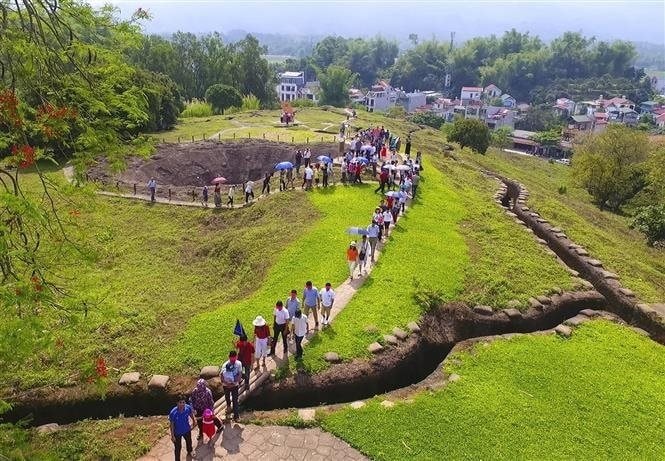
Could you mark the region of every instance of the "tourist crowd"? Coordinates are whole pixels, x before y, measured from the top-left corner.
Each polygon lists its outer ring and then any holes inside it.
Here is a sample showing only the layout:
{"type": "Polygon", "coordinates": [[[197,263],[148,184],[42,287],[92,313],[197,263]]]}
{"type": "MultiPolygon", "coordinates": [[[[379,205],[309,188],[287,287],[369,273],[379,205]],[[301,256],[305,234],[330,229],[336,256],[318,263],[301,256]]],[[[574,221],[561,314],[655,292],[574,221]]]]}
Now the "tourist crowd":
{"type": "MultiPolygon", "coordinates": [[[[351,143],[351,149],[343,156],[340,167],[342,182],[360,182],[360,176],[366,167],[373,168],[373,173],[380,181],[375,193],[382,193],[380,202],[374,210],[366,227],[352,228],[348,231],[358,236],[358,240],[351,241],[344,255],[349,271],[349,279],[366,276],[371,265],[375,263],[379,243],[385,241],[405,210],[407,200],[414,197],[418,189],[421,166],[420,152],[413,161],[407,151],[402,164],[396,153],[399,142],[383,127],[362,131],[351,143]]],[[[311,281],[306,281],[300,294],[294,287],[285,299],[276,301],[272,314],[272,330],[263,316],[257,315],[253,321],[252,341],[238,322],[235,331],[239,338],[235,341],[226,361],[220,367],[219,375],[226,400],[227,416],[232,413],[236,422],[239,416],[238,397],[242,385],[245,392],[249,391],[251,372],[260,373],[262,364],[265,373],[267,357],[275,355],[277,346],[281,342],[284,359],[289,354],[289,343],[293,343],[297,361],[303,357],[302,342],[309,332],[330,325],[336,294],[329,281],[320,289],[311,281]]],[[[199,379],[187,403],[185,396],[181,396],[169,415],[171,435],[175,448],[175,457],[179,460],[183,438],[189,455],[193,452],[191,428],[197,425],[199,440],[205,436],[208,440],[224,427],[215,414],[212,392],[204,379],[199,379]]],[[[309,189],[320,186],[325,187],[334,179],[332,162],[312,162],[312,152],[307,149],[296,152],[294,168],[280,174],[280,191],[294,186],[294,172],[299,175],[303,167],[303,189],[309,189]]],[[[253,197],[253,183],[249,182],[243,186],[246,200],[253,197]]],[[[270,172],[264,177],[262,193],[270,193],[270,172]]],[[[218,206],[219,193],[217,184],[215,188],[215,205],[218,206]]],[[[233,197],[229,191],[229,202],[233,204],[233,197]]]]}

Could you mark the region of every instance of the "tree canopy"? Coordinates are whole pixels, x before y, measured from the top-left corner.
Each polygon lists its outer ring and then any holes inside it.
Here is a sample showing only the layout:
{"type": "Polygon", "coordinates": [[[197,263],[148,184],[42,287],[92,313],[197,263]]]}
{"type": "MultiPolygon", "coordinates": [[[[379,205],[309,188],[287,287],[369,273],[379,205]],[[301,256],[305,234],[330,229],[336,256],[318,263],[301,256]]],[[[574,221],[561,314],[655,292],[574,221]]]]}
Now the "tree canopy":
{"type": "Polygon", "coordinates": [[[343,67],[334,65],[329,67],[324,71],[319,71],[319,78],[321,90],[321,104],[342,107],[348,103],[348,90],[353,83],[356,77],[351,71],[343,67]]]}
{"type": "Polygon", "coordinates": [[[469,147],[476,152],[484,155],[490,144],[491,138],[489,129],[485,123],[477,119],[456,118],[452,127],[449,131],[447,136],[449,141],[457,142],[462,148],[469,147]]]}
{"type": "Polygon", "coordinates": [[[206,91],[205,95],[206,101],[210,103],[215,111],[223,114],[225,110],[231,107],[240,107],[242,103],[242,95],[234,88],[230,86],[221,84],[216,84],[209,87],[206,91]]]}

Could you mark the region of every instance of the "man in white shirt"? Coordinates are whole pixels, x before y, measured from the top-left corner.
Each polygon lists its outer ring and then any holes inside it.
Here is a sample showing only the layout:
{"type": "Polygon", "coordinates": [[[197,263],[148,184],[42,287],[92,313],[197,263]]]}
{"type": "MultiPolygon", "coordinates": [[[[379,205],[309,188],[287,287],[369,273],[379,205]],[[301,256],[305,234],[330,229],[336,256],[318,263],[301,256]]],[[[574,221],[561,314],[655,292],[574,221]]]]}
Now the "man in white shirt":
{"type": "Polygon", "coordinates": [[[251,197],[253,201],[254,197],[253,188],[253,181],[248,181],[245,186],[245,191],[244,189],[245,195],[245,204],[249,203],[249,198],[251,197]]]}
{"type": "Polygon", "coordinates": [[[312,188],[312,182],[314,174],[314,173],[313,169],[309,166],[307,166],[304,171],[305,182],[306,182],[305,190],[311,190],[312,188]]]}
{"type": "Polygon", "coordinates": [[[309,331],[307,318],[302,316],[302,312],[298,309],[295,313],[293,321],[296,347],[296,353],[295,358],[300,359],[303,353],[302,344],[303,339],[309,331]]]}
{"type": "Polygon", "coordinates": [[[288,310],[283,307],[283,301],[277,301],[274,311],[274,330],[273,339],[269,356],[270,355],[274,355],[277,341],[280,334],[281,334],[283,346],[283,351],[286,356],[288,350],[286,334],[286,330],[290,316],[288,310]]]}
{"type": "Polygon", "coordinates": [[[147,186],[150,192],[151,202],[155,202],[155,196],[157,184],[155,179],[156,178],[152,177],[147,184],[147,186]]]}
{"type": "Polygon", "coordinates": [[[319,295],[320,297],[322,309],[322,324],[327,326],[330,322],[329,318],[331,310],[334,302],[335,296],[335,291],[331,288],[331,284],[329,282],[325,284],[325,289],[321,291],[319,295]]]}

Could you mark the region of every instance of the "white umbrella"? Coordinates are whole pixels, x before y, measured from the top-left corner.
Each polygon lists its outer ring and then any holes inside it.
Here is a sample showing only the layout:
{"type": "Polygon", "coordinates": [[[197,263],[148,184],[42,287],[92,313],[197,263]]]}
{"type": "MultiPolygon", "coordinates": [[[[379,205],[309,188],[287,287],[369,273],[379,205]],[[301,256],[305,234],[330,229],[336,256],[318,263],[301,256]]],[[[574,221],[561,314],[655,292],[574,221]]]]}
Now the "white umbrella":
{"type": "Polygon", "coordinates": [[[395,168],[395,169],[401,171],[410,171],[411,169],[411,167],[407,165],[400,165],[395,168]]]}

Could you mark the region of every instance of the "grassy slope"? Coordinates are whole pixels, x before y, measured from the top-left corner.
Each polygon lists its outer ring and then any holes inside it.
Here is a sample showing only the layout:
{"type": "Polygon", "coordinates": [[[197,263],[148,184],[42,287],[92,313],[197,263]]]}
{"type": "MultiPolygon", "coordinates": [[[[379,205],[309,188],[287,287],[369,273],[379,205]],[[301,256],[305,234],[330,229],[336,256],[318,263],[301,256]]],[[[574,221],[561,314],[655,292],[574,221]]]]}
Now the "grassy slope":
{"type": "Polygon", "coordinates": [[[629,219],[609,212],[602,212],[592,203],[588,194],[573,184],[569,167],[556,164],[549,164],[541,159],[524,156],[508,154],[492,150],[485,156],[475,156],[467,158],[488,168],[520,181],[526,185],[530,193],[529,203],[545,217],[556,225],[561,227],[573,240],[587,248],[592,255],[603,261],[607,269],[620,275],[623,284],[634,290],[642,300],[653,302],[665,300],[665,256],[663,252],[646,246],[643,236],[639,232],[629,229],[629,219]],[[558,187],[564,185],[567,189],[567,193],[563,195],[557,193],[558,187]]]}
{"type": "MultiPolygon", "coordinates": [[[[475,170],[458,162],[437,155],[426,161],[419,198],[405,217],[401,218],[382,257],[370,278],[336,319],[335,323],[309,344],[303,363],[304,367],[314,373],[328,366],[321,358],[325,352],[333,350],[345,358],[368,356],[367,345],[376,340],[382,341],[382,335],[419,317],[422,310],[414,296],[418,290],[416,284],[426,291],[435,291],[445,301],[459,300],[502,307],[511,299],[518,299],[525,307],[528,297],[544,293],[554,286],[569,289],[573,287],[571,276],[527,234],[495,205],[492,196],[497,186],[496,182],[483,177],[475,170]]],[[[418,135],[418,147],[430,152],[439,148],[432,132],[418,135]]]]}
{"type": "Polygon", "coordinates": [[[661,459],[663,454],[662,442],[665,438],[665,397],[661,390],[665,387],[665,354],[662,346],[623,327],[603,321],[596,321],[577,328],[570,341],[553,336],[530,336],[495,342],[488,347],[478,346],[473,354],[461,354],[461,364],[447,370],[461,375],[461,380],[439,391],[421,394],[411,403],[398,403],[393,409],[385,409],[376,400],[360,410],[345,409],[324,418],[323,426],[376,460],[424,459],[661,459]]]}
{"type": "MultiPolygon", "coordinates": [[[[217,309],[193,317],[189,322],[180,341],[164,351],[159,361],[177,369],[183,363],[194,365],[218,364],[231,344],[233,327],[236,319],[240,319],[246,330],[251,331],[251,321],[259,313],[271,322],[275,300],[286,298],[292,288],[301,292],[307,279],[320,287],[329,280],[335,287],[346,278],[348,269],[345,262],[345,250],[350,238],[345,232],[347,227],[368,224],[375,199],[371,186],[355,187],[339,187],[316,191],[309,196],[322,217],[308,232],[301,233],[298,239],[288,245],[283,245],[284,250],[279,259],[271,268],[265,281],[257,284],[258,290],[251,296],[231,304],[218,305],[217,309]]],[[[288,226],[290,221],[286,213],[280,220],[281,226],[288,226]]]]}
{"type": "Polygon", "coordinates": [[[5,455],[10,460],[40,460],[44,461],[71,460],[132,460],[148,452],[155,442],[162,437],[168,427],[167,419],[163,417],[140,419],[136,418],[105,420],[86,420],[70,425],[62,426],[58,432],[40,435],[34,430],[27,430],[8,425],[0,428],[0,456],[5,455]]]}
{"type": "MultiPolygon", "coordinates": [[[[92,307],[87,319],[57,334],[63,341],[63,349],[49,348],[35,357],[35,362],[15,370],[3,369],[0,378],[4,382],[18,382],[23,387],[49,383],[65,383],[76,379],[78,369],[100,355],[106,356],[110,367],[124,368],[132,365],[140,371],[159,371],[164,365],[157,360],[161,349],[170,345],[192,316],[249,294],[262,284],[270,267],[279,259],[284,248],[317,224],[320,214],[304,193],[291,193],[272,196],[246,209],[220,212],[167,206],[154,206],[141,202],[94,197],[76,204],[81,212],[80,223],[88,236],[84,243],[95,250],[96,256],[86,264],[77,259],[63,259],[57,266],[74,291],[83,290],[92,307]],[[290,226],[284,225],[284,216],[291,216],[290,226]]],[[[176,369],[184,368],[182,362],[176,369]]]]}

